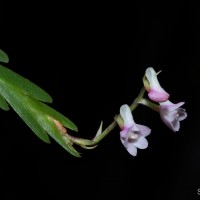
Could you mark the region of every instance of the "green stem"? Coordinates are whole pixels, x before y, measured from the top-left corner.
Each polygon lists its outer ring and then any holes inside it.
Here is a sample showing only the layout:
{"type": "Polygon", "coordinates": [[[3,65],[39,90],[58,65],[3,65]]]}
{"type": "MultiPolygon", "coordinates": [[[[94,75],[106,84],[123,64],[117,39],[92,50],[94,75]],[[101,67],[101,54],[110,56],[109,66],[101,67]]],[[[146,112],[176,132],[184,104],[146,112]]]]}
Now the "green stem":
{"type": "MultiPolygon", "coordinates": [[[[94,140],[91,140],[79,138],[71,136],[69,136],[73,143],[74,141],[74,143],[79,145],[92,146],[98,144],[104,137],[108,135],[109,131],[110,132],[118,125],[117,120],[122,117],[120,115],[119,113],[114,119],[114,121],[94,140]]],[[[137,107],[142,100],[144,95],[145,91],[144,87],[143,87],[140,92],[138,96],[130,106],[131,111],[133,112],[137,107]]]]}
{"type": "Polygon", "coordinates": [[[130,106],[131,111],[133,112],[138,105],[142,100],[145,92],[145,88],[143,87],[140,91],[139,95],[138,96],[130,106]]]}
{"type": "Polygon", "coordinates": [[[144,98],[142,99],[141,100],[139,103],[148,107],[157,112],[161,111],[160,110],[160,109],[159,105],[156,104],[151,101],[148,100],[144,98]]]}

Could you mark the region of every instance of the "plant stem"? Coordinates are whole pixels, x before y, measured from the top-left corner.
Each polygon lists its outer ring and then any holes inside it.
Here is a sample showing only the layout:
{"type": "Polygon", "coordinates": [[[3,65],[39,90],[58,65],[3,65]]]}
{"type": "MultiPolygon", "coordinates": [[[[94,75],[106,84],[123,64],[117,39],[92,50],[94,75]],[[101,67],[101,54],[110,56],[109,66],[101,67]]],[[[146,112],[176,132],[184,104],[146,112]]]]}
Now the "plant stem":
{"type": "MultiPolygon", "coordinates": [[[[118,115],[114,117],[114,121],[98,136],[93,140],[84,139],[71,136],[69,136],[73,143],[78,144],[76,145],[93,146],[99,143],[104,137],[108,135],[108,133],[112,131],[117,125],[118,123],[117,124],[117,119],[121,118],[120,114],[118,114],[118,115]]],[[[137,107],[142,100],[145,92],[144,86],[140,91],[139,95],[138,96],[130,106],[131,111],[133,112],[137,107]]]]}
{"type": "Polygon", "coordinates": [[[156,104],[151,101],[148,100],[144,98],[142,99],[141,100],[139,103],[148,107],[157,112],[161,111],[160,110],[160,109],[159,105],[156,104]]]}

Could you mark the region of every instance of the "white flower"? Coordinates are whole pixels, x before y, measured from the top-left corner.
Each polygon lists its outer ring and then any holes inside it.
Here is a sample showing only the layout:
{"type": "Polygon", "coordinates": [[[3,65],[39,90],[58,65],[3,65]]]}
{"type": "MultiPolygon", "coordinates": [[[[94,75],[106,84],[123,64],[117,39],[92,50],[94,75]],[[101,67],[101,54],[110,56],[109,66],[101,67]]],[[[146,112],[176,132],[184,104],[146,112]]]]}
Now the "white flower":
{"type": "Polygon", "coordinates": [[[168,101],[160,103],[160,115],[162,120],[166,125],[167,126],[174,131],[174,132],[179,131],[180,127],[180,121],[184,120],[187,116],[186,110],[180,107],[184,104],[184,102],[180,102],[176,104],[174,104],[168,100],[168,101]]]}
{"type": "Polygon", "coordinates": [[[136,156],[137,154],[137,148],[142,149],[144,149],[148,147],[148,142],[145,137],[149,135],[151,131],[148,127],[141,125],[135,123],[130,109],[128,105],[125,104],[120,107],[120,114],[122,118],[124,123],[122,129],[120,133],[120,138],[122,143],[127,150],[131,155],[136,156]]]}
{"type": "Polygon", "coordinates": [[[150,67],[146,69],[145,76],[144,86],[147,91],[148,91],[148,95],[150,99],[156,102],[162,102],[167,101],[170,95],[161,87],[159,82],[157,78],[157,75],[155,71],[152,67],[150,67]],[[146,81],[147,78],[147,83],[146,81]]]}

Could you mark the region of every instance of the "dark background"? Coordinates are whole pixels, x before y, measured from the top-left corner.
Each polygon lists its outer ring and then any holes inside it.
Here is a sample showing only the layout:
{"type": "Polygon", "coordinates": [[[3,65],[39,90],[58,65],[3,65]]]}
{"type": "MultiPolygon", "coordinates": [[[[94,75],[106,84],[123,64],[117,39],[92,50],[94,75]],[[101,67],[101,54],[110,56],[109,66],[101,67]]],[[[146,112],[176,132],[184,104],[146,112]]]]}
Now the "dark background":
{"type": "Polygon", "coordinates": [[[179,199],[183,200],[200,199],[197,193],[200,186],[200,146],[198,92],[199,94],[200,40],[200,10],[196,4],[176,3],[139,3],[131,5],[111,4],[61,4],[57,2],[45,4],[33,3],[14,4],[7,1],[0,6],[1,23],[0,42],[0,48],[9,54],[10,62],[6,66],[34,82],[50,93],[54,100],[52,106],[75,122],[79,128],[79,136],[91,139],[97,130],[101,120],[104,120],[104,128],[110,123],[122,104],[131,104],[142,86],[142,78],[146,68],[152,66],[156,71],[163,70],[159,77],[160,83],[171,96],[170,100],[175,103],[182,101],[186,102],[184,106],[188,114],[188,118],[182,122],[180,132],[174,133],[161,122],[158,114],[141,106],[134,113],[134,118],[137,123],[148,125],[152,130],[152,134],[148,136],[149,146],[146,150],[139,150],[137,158],[129,155],[119,140],[119,128],[114,129],[94,150],[79,150],[83,153],[82,158],[74,158],[52,140],[50,145],[46,144],[39,140],[12,110],[8,112],[0,111],[1,126],[0,153],[1,158],[0,171],[0,199],[30,199],[46,198],[67,199],[72,195],[74,200],[78,197],[98,199],[108,198],[122,199],[161,199],[172,200],[179,199]]]}

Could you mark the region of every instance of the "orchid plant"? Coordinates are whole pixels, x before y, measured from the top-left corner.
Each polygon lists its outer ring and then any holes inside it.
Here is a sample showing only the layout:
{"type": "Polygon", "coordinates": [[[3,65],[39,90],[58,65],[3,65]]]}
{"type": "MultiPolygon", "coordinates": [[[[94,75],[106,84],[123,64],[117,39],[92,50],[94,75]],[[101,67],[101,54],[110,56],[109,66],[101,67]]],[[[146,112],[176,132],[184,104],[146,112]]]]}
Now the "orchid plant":
{"type": "MultiPolygon", "coordinates": [[[[96,147],[103,138],[105,138],[117,125],[121,130],[119,134],[122,143],[129,153],[133,156],[137,156],[137,149],[144,149],[148,147],[148,142],[146,138],[151,132],[151,129],[143,125],[135,123],[132,113],[138,105],[144,105],[159,113],[161,119],[168,128],[175,132],[180,130],[180,121],[184,120],[187,116],[186,110],[181,107],[185,102],[180,102],[175,104],[170,101],[169,100],[170,95],[162,88],[158,80],[157,75],[158,75],[152,67],[147,68],[143,78],[143,86],[138,96],[130,106],[126,104],[122,105],[120,108],[119,114],[114,117],[114,121],[106,128],[103,131],[103,123],[102,121],[95,135],[91,140],[73,136],[68,133],[69,130],[78,132],[77,126],[68,118],[48,105],[46,105],[52,103],[52,97],[45,91],[32,82],[4,66],[0,64],[0,108],[7,112],[11,107],[38,137],[43,141],[47,143],[50,143],[49,135],[52,138],[66,150],[75,157],[81,157],[81,154],[73,147],[76,145],[86,149],[92,149],[96,147]],[[148,94],[148,99],[143,97],[146,91],[148,94]]],[[[4,51],[0,50],[0,62],[5,64],[9,62],[8,56],[4,51]]]]}

